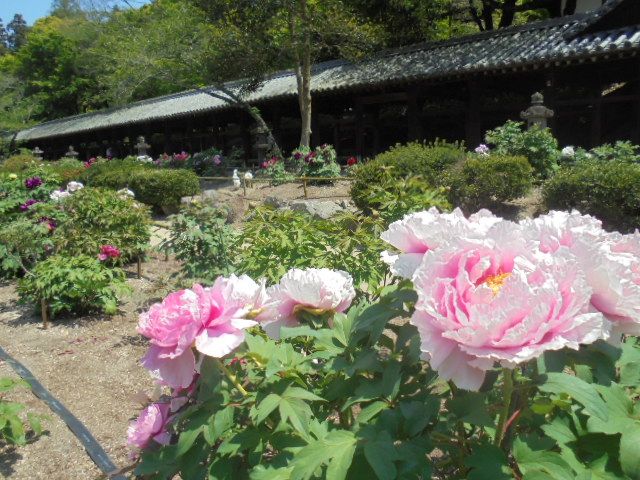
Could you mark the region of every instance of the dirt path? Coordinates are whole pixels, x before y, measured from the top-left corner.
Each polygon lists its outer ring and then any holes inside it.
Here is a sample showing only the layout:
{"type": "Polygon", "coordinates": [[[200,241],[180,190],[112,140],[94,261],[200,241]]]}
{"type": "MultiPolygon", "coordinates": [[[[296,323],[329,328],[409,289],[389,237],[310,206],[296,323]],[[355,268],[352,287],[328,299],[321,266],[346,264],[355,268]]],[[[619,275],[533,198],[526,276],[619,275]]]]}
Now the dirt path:
{"type": "MultiPolygon", "coordinates": [[[[153,390],[153,384],[149,375],[137,362],[145,352],[147,343],[136,331],[138,311],[145,308],[151,300],[159,300],[174,287],[169,275],[178,268],[175,262],[163,262],[163,255],[158,255],[143,265],[143,278],[139,280],[131,276],[129,283],[135,290],[122,307],[122,314],[111,317],[87,317],[56,320],[48,330],[43,330],[39,319],[31,309],[17,304],[18,297],[13,284],[0,285],[0,345],[11,355],[30,369],[36,378],[86,426],[116,464],[122,466],[128,463],[125,439],[128,424],[141,408],[135,400],[136,392],[153,390]]],[[[9,398],[26,403],[34,412],[50,414],[52,418],[45,423],[47,434],[29,445],[15,449],[0,445],[0,477],[18,480],[53,479],[67,480],[96,478],[100,473],[79,443],[58,417],[50,413],[47,407],[26,388],[11,393],[9,398]]],[[[7,365],[0,362],[0,376],[15,376],[7,365]]]]}

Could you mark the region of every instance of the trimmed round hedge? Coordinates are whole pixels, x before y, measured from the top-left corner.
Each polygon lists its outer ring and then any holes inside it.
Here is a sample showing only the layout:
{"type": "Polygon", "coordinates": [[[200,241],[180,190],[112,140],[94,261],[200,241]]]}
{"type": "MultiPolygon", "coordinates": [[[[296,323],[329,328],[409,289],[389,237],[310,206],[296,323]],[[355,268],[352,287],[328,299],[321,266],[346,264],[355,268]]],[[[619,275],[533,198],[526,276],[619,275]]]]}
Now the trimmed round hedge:
{"type": "Polygon", "coordinates": [[[640,226],[640,165],[617,161],[602,162],[588,160],[577,163],[573,166],[564,168],[544,184],[543,195],[546,206],[550,209],[561,210],[578,209],[581,213],[593,215],[602,221],[607,228],[623,231],[631,231],[640,226]]]}
{"type": "Polygon", "coordinates": [[[351,196],[357,207],[366,212],[370,212],[372,208],[370,202],[372,186],[379,185],[385,182],[389,175],[395,178],[400,179],[411,177],[420,177],[429,186],[441,186],[443,172],[464,160],[466,153],[459,145],[454,144],[440,143],[432,145],[417,142],[413,142],[405,145],[397,145],[386,152],[380,154],[370,161],[357,166],[353,174],[355,179],[351,188],[351,196]]]}
{"type": "Polygon", "coordinates": [[[447,182],[450,188],[449,197],[452,204],[468,211],[475,211],[482,208],[491,208],[497,204],[525,196],[531,188],[533,183],[533,170],[526,157],[520,157],[497,155],[483,157],[471,157],[459,168],[449,174],[447,182]]]}
{"type": "Polygon", "coordinates": [[[87,185],[118,190],[122,188],[129,188],[134,192],[137,200],[148,205],[159,207],[165,206],[172,207],[179,205],[182,197],[197,195],[200,191],[200,182],[195,173],[189,170],[181,169],[159,169],[147,164],[140,163],[135,160],[124,159],[100,162],[86,169],[83,178],[87,185]]]}

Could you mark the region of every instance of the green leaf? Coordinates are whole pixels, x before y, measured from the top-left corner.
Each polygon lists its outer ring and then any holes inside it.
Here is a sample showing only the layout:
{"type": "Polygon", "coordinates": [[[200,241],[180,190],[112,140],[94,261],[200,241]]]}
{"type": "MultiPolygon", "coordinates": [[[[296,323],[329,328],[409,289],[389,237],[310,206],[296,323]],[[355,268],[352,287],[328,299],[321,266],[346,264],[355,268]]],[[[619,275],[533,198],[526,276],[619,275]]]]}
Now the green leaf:
{"type": "Polygon", "coordinates": [[[204,426],[200,426],[191,430],[183,430],[180,434],[177,445],[177,449],[176,456],[181,456],[187,453],[193,445],[196,440],[203,430],[204,426]]]}
{"type": "Polygon", "coordinates": [[[285,398],[283,397],[279,405],[279,412],[283,423],[289,421],[295,430],[301,433],[307,434],[308,430],[309,422],[312,416],[312,412],[310,408],[303,400],[296,398],[285,398]]]}
{"type": "Polygon", "coordinates": [[[256,409],[256,414],[255,421],[257,425],[261,424],[278,406],[282,398],[278,394],[271,393],[266,397],[262,400],[256,409]]]}
{"type": "Polygon", "coordinates": [[[361,411],[358,415],[356,420],[358,424],[366,424],[380,412],[389,408],[389,403],[382,401],[376,401],[365,407],[361,411]]]}
{"type": "Polygon", "coordinates": [[[640,478],[640,424],[636,423],[633,427],[630,427],[627,431],[623,432],[620,443],[620,462],[623,472],[631,478],[636,479],[640,478]]]}
{"type": "Polygon", "coordinates": [[[473,454],[465,459],[465,465],[471,469],[467,477],[468,480],[483,480],[487,479],[496,480],[509,480],[513,478],[513,473],[508,464],[507,458],[503,451],[499,448],[491,445],[483,445],[474,450],[473,454]]]}
{"type": "Polygon", "coordinates": [[[593,385],[585,382],[576,377],[563,373],[549,373],[543,376],[544,382],[538,387],[541,391],[558,394],[564,393],[569,395],[584,406],[584,410],[588,415],[596,417],[606,422],[609,418],[607,406],[593,385]]]}
{"type": "Polygon", "coordinates": [[[377,476],[379,480],[394,480],[397,474],[397,470],[394,464],[396,457],[394,444],[390,437],[383,439],[367,442],[364,448],[364,453],[365,457],[377,476]]]}
{"type": "Polygon", "coordinates": [[[262,465],[258,465],[250,474],[250,480],[290,480],[293,468],[291,466],[280,468],[265,467],[262,465]]]}
{"type": "Polygon", "coordinates": [[[557,453],[551,451],[537,450],[533,450],[527,443],[518,437],[513,444],[513,454],[518,464],[519,468],[526,478],[550,478],[556,480],[574,480],[574,476],[571,468],[567,462],[557,453]]]}
{"type": "Polygon", "coordinates": [[[295,387],[289,386],[282,395],[283,397],[294,398],[311,401],[324,401],[324,399],[316,395],[309,391],[299,387],[295,387]]]}
{"type": "Polygon", "coordinates": [[[328,433],[323,439],[314,441],[299,451],[294,457],[291,463],[293,470],[291,476],[291,480],[310,480],[323,465],[328,465],[326,476],[326,480],[344,480],[354,455],[356,446],[356,439],[352,432],[340,430],[336,430],[328,433]]]}

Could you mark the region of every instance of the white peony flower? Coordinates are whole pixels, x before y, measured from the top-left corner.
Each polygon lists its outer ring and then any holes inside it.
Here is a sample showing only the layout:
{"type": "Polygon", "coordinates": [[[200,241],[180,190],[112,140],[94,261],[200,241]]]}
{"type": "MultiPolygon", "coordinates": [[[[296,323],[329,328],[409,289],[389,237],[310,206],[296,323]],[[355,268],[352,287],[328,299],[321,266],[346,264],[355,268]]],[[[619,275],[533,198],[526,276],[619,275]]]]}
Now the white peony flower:
{"type": "Polygon", "coordinates": [[[269,299],[268,303],[257,319],[262,324],[265,331],[271,338],[279,339],[280,335],[280,328],[284,326],[294,326],[299,324],[297,314],[301,311],[307,311],[317,314],[343,312],[350,306],[356,294],[351,276],[345,272],[326,269],[309,268],[304,270],[298,269],[292,269],[283,276],[279,284],[267,289],[266,295],[269,299]]]}
{"type": "Polygon", "coordinates": [[[67,192],[72,193],[73,193],[85,187],[82,183],[74,181],[72,181],[67,184],[67,192]]]}
{"type": "Polygon", "coordinates": [[[50,195],[50,199],[55,202],[61,201],[65,198],[69,197],[71,195],[69,192],[65,191],[55,190],[50,195]]]}
{"type": "Polygon", "coordinates": [[[562,156],[567,158],[571,158],[575,156],[575,150],[573,146],[567,146],[562,149],[562,156]]]}

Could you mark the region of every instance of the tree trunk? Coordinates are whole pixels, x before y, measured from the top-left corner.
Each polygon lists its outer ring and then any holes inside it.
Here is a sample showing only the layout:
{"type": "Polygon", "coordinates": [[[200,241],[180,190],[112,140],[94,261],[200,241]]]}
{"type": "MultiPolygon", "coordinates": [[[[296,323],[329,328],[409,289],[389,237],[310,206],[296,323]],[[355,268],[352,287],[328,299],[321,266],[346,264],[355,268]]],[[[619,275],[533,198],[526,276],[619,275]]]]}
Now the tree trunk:
{"type": "MultiPolygon", "coordinates": [[[[301,126],[300,147],[310,147],[311,141],[312,108],[311,85],[311,37],[307,27],[309,19],[308,12],[307,0],[300,0],[300,19],[302,27],[304,30],[300,49],[296,48],[296,75],[299,105],[301,117],[301,126]]],[[[295,21],[292,16],[291,21],[291,33],[295,43],[296,36],[295,21]]]]}

